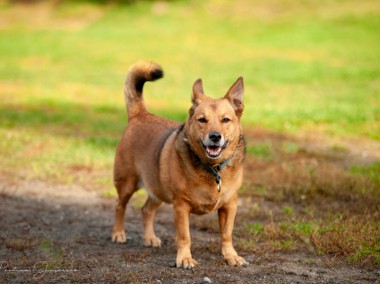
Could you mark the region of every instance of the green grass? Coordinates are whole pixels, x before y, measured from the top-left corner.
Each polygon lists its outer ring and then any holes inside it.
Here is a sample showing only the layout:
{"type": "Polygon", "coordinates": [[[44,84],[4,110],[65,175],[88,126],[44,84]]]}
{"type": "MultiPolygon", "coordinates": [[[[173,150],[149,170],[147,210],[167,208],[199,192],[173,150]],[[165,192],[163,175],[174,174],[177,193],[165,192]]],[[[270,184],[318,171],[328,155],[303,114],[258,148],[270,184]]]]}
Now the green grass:
{"type": "Polygon", "coordinates": [[[46,239],[42,239],[40,242],[40,248],[41,252],[45,255],[46,261],[41,261],[36,264],[42,266],[37,268],[39,268],[47,270],[52,270],[57,269],[62,267],[63,263],[62,254],[62,250],[60,247],[54,246],[54,245],[51,240],[46,239]]]}
{"type": "Polygon", "coordinates": [[[374,184],[379,185],[380,185],[380,162],[379,162],[372,163],[374,164],[363,166],[354,166],[350,169],[352,173],[368,177],[374,184]]]}
{"type": "Polygon", "coordinates": [[[239,75],[244,75],[246,86],[246,111],[243,122],[247,125],[256,124],[281,131],[318,130],[328,134],[362,136],[380,140],[380,96],[378,79],[380,74],[380,54],[376,47],[380,41],[379,5],[371,5],[372,0],[356,4],[352,1],[335,2],[319,5],[317,1],[300,2],[296,5],[283,0],[271,5],[261,1],[246,1],[240,0],[233,8],[229,2],[201,1],[166,3],[142,3],[120,6],[105,6],[86,3],[64,3],[50,10],[41,4],[48,12],[42,13],[41,20],[33,20],[32,13],[23,14],[14,7],[3,5],[0,12],[5,20],[1,31],[0,52],[2,59],[0,64],[1,94],[5,109],[10,105],[24,106],[43,99],[51,100],[59,107],[68,103],[76,103],[88,106],[109,106],[123,112],[122,86],[125,74],[129,66],[138,59],[151,59],[163,64],[167,76],[164,80],[147,86],[147,97],[151,110],[182,121],[185,117],[192,83],[200,76],[204,79],[206,93],[216,97],[221,96],[239,75]],[[246,12],[241,15],[241,11],[258,8],[268,9],[268,16],[246,12]],[[87,11],[88,17],[82,17],[87,11]]]}
{"type": "Polygon", "coordinates": [[[255,223],[248,224],[240,231],[241,235],[237,244],[244,250],[258,251],[270,249],[276,251],[288,251],[305,250],[315,252],[319,254],[329,254],[337,257],[341,256],[346,257],[348,261],[356,263],[370,259],[376,265],[380,265],[380,240],[377,234],[379,227],[379,223],[375,221],[369,223],[369,216],[361,216],[362,220],[358,220],[358,217],[352,216],[347,218],[330,216],[324,219],[315,218],[311,220],[307,220],[299,217],[290,219],[279,223],[272,220],[267,224],[255,223]]]}
{"type": "Polygon", "coordinates": [[[251,146],[247,147],[247,149],[246,150],[248,154],[251,154],[257,158],[268,159],[270,159],[272,155],[272,147],[269,141],[265,143],[261,143],[251,146]]]}

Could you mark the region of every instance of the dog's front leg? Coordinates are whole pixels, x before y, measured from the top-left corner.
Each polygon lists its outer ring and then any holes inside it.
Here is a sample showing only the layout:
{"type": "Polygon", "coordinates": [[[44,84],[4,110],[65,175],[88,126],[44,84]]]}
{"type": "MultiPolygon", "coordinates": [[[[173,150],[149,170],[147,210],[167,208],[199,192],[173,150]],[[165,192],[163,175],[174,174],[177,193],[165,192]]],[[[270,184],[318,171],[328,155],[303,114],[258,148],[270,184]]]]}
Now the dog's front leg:
{"type": "Polygon", "coordinates": [[[186,269],[191,269],[198,264],[192,257],[190,247],[191,247],[191,243],[189,226],[190,206],[184,200],[179,200],[174,203],[174,214],[176,229],[176,238],[177,248],[176,267],[182,267],[186,269]]]}
{"type": "Polygon", "coordinates": [[[231,266],[244,266],[248,264],[243,258],[238,255],[233,246],[232,239],[232,234],[234,222],[237,210],[237,194],[231,200],[218,210],[219,221],[221,240],[221,252],[224,257],[225,261],[231,266]]]}

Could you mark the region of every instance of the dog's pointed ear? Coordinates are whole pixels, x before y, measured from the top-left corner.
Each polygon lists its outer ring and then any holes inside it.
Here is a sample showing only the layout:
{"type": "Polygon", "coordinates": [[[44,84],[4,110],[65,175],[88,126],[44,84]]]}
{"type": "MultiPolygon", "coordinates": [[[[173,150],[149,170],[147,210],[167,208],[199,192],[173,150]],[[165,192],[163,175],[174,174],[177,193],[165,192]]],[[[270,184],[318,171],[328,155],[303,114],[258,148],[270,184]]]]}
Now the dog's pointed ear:
{"type": "Polygon", "coordinates": [[[202,82],[202,79],[197,79],[193,85],[192,103],[194,104],[198,104],[201,102],[205,95],[204,94],[202,82]]]}
{"type": "Polygon", "coordinates": [[[244,104],[243,100],[244,90],[243,77],[239,77],[236,81],[231,87],[227,93],[224,98],[230,101],[235,111],[236,115],[240,118],[243,112],[244,108],[244,104]]]}
{"type": "Polygon", "coordinates": [[[190,116],[192,116],[194,112],[195,109],[204,98],[205,97],[203,89],[202,81],[201,79],[197,79],[193,85],[192,104],[192,106],[189,111],[190,116]]]}

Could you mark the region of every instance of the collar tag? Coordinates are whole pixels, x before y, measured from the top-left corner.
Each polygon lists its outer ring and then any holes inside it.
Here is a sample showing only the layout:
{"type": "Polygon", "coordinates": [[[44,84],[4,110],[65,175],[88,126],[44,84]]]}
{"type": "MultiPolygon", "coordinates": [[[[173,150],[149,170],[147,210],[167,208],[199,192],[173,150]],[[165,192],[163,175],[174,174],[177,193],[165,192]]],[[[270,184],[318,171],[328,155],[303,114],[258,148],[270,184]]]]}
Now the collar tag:
{"type": "Polygon", "coordinates": [[[217,188],[218,194],[221,190],[221,179],[218,184],[217,182],[217,188]]]}
{"type": "Polygon", "coordinates": [[[203,164],[203,168],[214,176],[216,184],[217,184],[217,191],[220,192],[221,190],[221,175],[218,173],[225,167],[226,167],[233,157],[231,157],[221,164],[220,165],[212,166],[207,164],[203,164]]]}

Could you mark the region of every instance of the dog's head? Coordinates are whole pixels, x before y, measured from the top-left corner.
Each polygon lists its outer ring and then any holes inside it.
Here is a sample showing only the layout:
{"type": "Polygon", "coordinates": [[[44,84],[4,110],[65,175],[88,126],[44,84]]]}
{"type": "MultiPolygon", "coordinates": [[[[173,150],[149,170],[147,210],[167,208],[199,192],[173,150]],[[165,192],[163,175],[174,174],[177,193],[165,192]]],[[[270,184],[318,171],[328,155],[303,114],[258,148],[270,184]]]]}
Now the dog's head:
{"type": "Polygon", "coordinates": [[[204,95],[201,78],[193,84],[192,106],[189,111],[189,117],[186,123],[186,130],[188,142],[193,150],[202,160],[217,163],[230,158],[233,154],[239,141],[241,134],[241,130],[240,119],[244,110],[243,95],[244,89],[243,82],[243,78],[239,77],[224,97],[217,99],[210,98],[204,95]]]}

